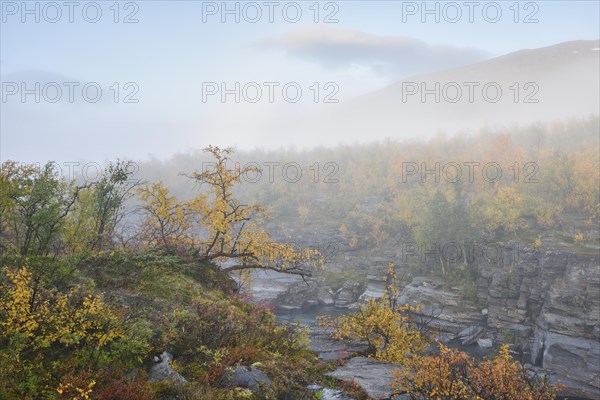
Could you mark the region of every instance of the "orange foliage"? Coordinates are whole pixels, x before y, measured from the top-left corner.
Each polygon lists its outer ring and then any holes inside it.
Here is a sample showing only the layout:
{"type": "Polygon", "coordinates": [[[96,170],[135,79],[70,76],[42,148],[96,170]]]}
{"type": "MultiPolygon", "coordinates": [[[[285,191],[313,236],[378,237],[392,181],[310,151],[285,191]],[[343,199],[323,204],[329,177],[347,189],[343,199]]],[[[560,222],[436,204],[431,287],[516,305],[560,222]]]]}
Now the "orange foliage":
{"type": "Polygon", "coordinates": [[[405,367],[396,371],[393,386],[398,393],[408,393],[412,399],[431,399],[440,400],[444,399],[459,400],[473,399],[478,400],[549,400],[554,399],[560,387],[552,385],[545,379],[529,374],[525,367],[513,360],[509,353],[508,345],[502,345],[498,355],[488,360],[479,363],[469,357],[463,352],[447,348],[439,342],[439,355],[417,356],[412,357],[405,367]]]}

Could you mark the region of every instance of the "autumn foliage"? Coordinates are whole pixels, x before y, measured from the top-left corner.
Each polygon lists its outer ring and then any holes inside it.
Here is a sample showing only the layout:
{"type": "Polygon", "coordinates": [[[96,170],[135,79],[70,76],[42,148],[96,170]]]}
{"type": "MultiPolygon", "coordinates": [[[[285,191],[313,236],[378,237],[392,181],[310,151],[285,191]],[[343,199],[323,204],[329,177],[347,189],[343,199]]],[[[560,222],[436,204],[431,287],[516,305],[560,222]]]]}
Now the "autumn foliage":
{"type": "Polygon", "coordinates": [[[179,247],[191,247],[201,259],[208,261],[232,261],[223,270],[228,271],[242,271],[256,268],[301,275],[311,275],[311,269],[320,266],[322,262],[319,252],[312,249],[298,249],[291,244],[274,241],[262,226],[268,215],[263,206],[242,204],[233,193],[234,187],[242,183],[242,177],[247,174],[261,172],[254,166],[241,167],[232,163],[230,157],[232,149],[211,146],[203,150],[213,157],[214,163],[203,170],[195,172],[188,177],[197,182],[202,191],[190,201],[179,202],[161,182],[138,189],[138,195],[144,203],[142,207],[145,217],[142,230],[142,239],[146,246],[163,248],[172,251],[179,247]]]}
{"type": "Polygon", "coordinates": [[[0,379],[0,388],[9,391],[1,394],[9,398],[27,399],[41,396],[47,399],[62,393],[75,393],[71,398],[86,399],[96,383],[91,372],[86,379],[76,379],[70,382],[63,381],[78,371],[97,371],[108,365],[116,365],[123,354],[120,345],[126,338],[118,317],[114,315],[110,307],[104,303],[100,297],[83,293],[76,288],[64,293],[42,287],[35,280],[27,268],[5,271],[7,282],[1,285],[0,322],[0,361],[3,373],[0,379]]]}
{"type": "Polygon", "coordinates": [[[547,400],[554,399],[560,386],[551,385],[546,378],[539,377],[531,373],[524,366],[513,360],[510,355],[508,345],[502,345],[497,355],[485,361],[477,362],[463,352],[451,349],[438,342],[439,354],[413,357],[400,369],[396,371],[393,387],[397,392],[410,394],[411,399],[447,399],[466,400],[470,399],[485,400],[489,399],[498,400],[547,400]]]}
{"type": "MultiPolygon", "coordinates": [[[[320,319],[321,326],[330,332],[335,340],[365,342],[369,345],[369,356],[384,361],[399,363],[405,363],[408,355],[413,352],[418,353],[427,346],[427,341],[418,329],[410,315],[419,309],[409,305],[397,306],[398,291],[393,281],[389,281],[386,292],[381,299],[369,298],[365,304],[360,305],[357,311],[339,317],[334,320],[326,317],[320,319]]],[[[390,279],[395,279],[394,268],[390,263],[387,274],[390,279]]]]}
{"type": "Polygon", "coordinates": [[[320,322],[323,327],[328,330],[334,339],[346,341],[363,341],[369,344],[369,356],[385,362],[399,364],[392,387],[399,394],[405,393],[415,400],[550,400],[555,398],[557,391],[562,387],[550,384],[546,378],[541,378],[527,370],[524,366],[511,358],[508,345],[502,345],[497,355],[487,360],[479,362],[469,357],[466,353],[451,349],[438,342],[439,355],[428,352],[429,338],[421,334],[421,330],[413,321],[410,315],[419,309],[408,305],[397,306],[398,290],[395,283],[396,278],[393,263],[388,268],[386,292],[381,299],[369,299],[355,311],[332,320],[328,318],[321,318],[320,322]]]}
{"type": "MultiPolygon", "coordinates": [[[[172,367],[201,388],[199,399],[252,398],[248,390],[227,390],[216,387],[227,368],[239,365],[259,365],[272,379],[271,398],[304,398],[306,387],[325,371],[306,348],[306,331],[280,325],[269,308],[250,304],[233,294],[235,283],[227,273],[234,272],[244,281],[255,268],[308,276],[324,263],[319,252],[273,239],[265,227],[270,214],[309,229],[315,221],[334,222],[328,229],[339,230],[340,243],[358,251],[380,251],[401,239],[430,244],[467,243],[476,239],[495,243],[523,236],[542,252],[548,232],[561,231],[574,249],[585,251],[598,232],[593,227],[600,214],[597,145],[597,117],[552,126],[516,128],[511,134],[502,129],[487,131],[476,137],[436,137],[428,143],[389,142],[281,154],[302,161],[315,156],[335,167],[335,184],[315,177],[290,185],[282,179],[246,185],[243,177],[261,173],[255,161],[242,166],[232,161],[232,148],[207,147],[202,160],[214,161],[206,168],[188,174],[184,189],[165,178],[143,186],[132,177],[131,162],[111,162],[94,184],[62,179],[51,163],[42,166],[5,161],[0,174],[0,399],[148,400],[174,389],[150,385],[144,372],[137,376],[132,371],[147,371],[152,364],[151,354],[169,350],[176,354],[172,367]],[[456,184],[443,178],[425,180],[420,173],[405,177],[406,162],[431,167],[439,163],[468,163],[474,161],[482,165],[498,163],[505,173],[495,182],[477,173],[474,180],[464,179],[456,184]],[[142,217],[126,219],[130,212],[142,217]],[[192,198],[184,194],[195,188],[192,198]]],[[[558,388],[532,374],[512,359],[505,345],[496,356],[482,362],[439,344],[437,352],[431,352],[429,340],[412,316],[419,308],[399,303],[394,268],[389,266],[387,291],[382,299],[369,299],[355,310],[336,319],[321,319],[321,323],[336,340],[367,342],[369,357],[400,365],[394,383],[395,391],[408,393],[414,399],[492,399],[540,400],[553,399],[558,388]]],[[[477,276],[477,266],[462,253],[454,261],[443,255],[427,265],[418,258],[406,262],[409,269],[421,273],[437,273],[464,284],[477,276]]],[[[241,153],[242,157],[264,158],[265,154],[241,153]]]]}

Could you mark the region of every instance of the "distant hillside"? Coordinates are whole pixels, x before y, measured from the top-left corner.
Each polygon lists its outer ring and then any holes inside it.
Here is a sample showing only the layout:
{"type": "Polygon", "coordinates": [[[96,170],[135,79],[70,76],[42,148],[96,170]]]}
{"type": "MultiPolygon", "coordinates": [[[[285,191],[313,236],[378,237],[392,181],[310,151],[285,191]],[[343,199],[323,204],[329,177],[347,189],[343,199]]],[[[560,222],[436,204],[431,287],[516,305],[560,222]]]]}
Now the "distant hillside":
{"type": "Polygon", "coordinates": [[[484,125],[522,123],[559,118],[577,115],[582,116],[598,112],[600,104],[599,93],[600,45],[598,40],[568,42],[537,49],[523,50],[478,63],[446,71],[408,78],[357,99],[328,108],[328,112],[306,119],[295,128],[295,132],[322,137],[328,132],[344,132],[344,142],[364,139],[368,132],[398,138],[418,135],[431,136],[440,130],[450,133],[464,129],[477,129],[484,125]],[[434,90],[439,82],[438,103],[433,92],[421,98],[421,84],[427,90],[434,90]],[[496,90],[498,86],[503,93],[497,97],[496,90]],[[462,91],[462,96],[458,96],[457,88],[462,91]],[[487,93],[482,92],[487,84],[487,93]]]}

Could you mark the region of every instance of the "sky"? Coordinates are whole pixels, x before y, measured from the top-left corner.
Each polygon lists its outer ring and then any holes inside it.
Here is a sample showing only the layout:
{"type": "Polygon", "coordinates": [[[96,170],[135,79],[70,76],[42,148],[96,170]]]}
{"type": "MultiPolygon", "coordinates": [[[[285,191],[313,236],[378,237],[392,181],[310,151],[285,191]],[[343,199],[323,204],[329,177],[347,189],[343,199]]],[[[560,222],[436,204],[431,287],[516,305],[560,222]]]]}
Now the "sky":
{"type": "MultiPolygon", "coordinates": [[[[25,161],[68,160],[103,160],[115,158],[166,158],[174,153],[193,150],[214,143],[242,148],[321,145],[317,137],[305,142],[282,132],[281,123],[315,111],[328,112],[329,101],[344,103],[408,77],[460,67],[523,49],[544,47],[567,41],[599,39],[599,1],[410,2],[400,1],[260,1],[256,2],[148,1],[46,2],[0,1],[0,78],[2,82],[0,109],[0,158],[25,161]],[[271,134],[262,136],[255,133],[261,129],[271,134]]],[[[331,132],[343,144],[343,132],[331,132]]]]}

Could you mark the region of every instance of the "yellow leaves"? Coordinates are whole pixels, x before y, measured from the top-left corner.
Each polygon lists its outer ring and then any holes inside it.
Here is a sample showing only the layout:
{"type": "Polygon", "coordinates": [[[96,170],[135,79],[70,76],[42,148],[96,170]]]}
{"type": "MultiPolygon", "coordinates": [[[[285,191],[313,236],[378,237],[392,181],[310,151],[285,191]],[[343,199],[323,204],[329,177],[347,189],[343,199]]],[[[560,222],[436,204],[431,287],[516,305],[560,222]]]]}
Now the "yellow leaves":
{"type": "MultiPolygon", "coordinates": [[[[349,314],[343,315],[333,320],[326,317],[318,319],[320,325],[327,330],[331,330],[331,335],[335,340],[352,341],[366,341],[370,348],[370,356],[383,361],[398,363],[404,364],[411,353],[420,353],[427,345],[427,341],[416,328],[412,322],[410,314],[416,312],[419,308],[408,305],[396,306],[397,288],[390,280],[386,293],[382,299],[368,299],[366,303],[361,305],[357,311],[349,314]]],[[[388,267],[390,279],[394,279],[393,264],[388,267]]]]}
{"type": "Polygon", "coordinates": [[[598,218],[598,207],[600,195],[600,163],[598,157],[597,149],[591,149],[574,153],[550,152],[544,156],[545,162],[543,187],[553,200],[552,204],[557,204],[567,212],[575,212],[587,215],[593,218],[598,218]]]}
{"type": "Polygon", "coordinates": [[[23,346],[32,348],[37,351],[56,345],[70,346],[84,341],[102,347],[114,340],[123,336],[122,332],[114,328],[115,318],[106,304],[98,296],[86,296],[78,307],[77,304],[78,293],[75,289],[66,294],[39,288],[34,290],[31,274],[26,268],[22,268],[15,272],[5,271],[10,283],[7,287],[5,300],[0,307],[0,324],[1,328],[0,337],[9,337],[18,334],[27,338],[23,346]]]}
{"type": "Polygon", "coordinates": [[[371,356],[379,360],[398,363],[404,363],[408,354],[412,352],[418,352],[424,349],[426,345],[426,341],[416,329],[410,323],[407,313],[415,310],[409,306],[401,307],[394,311],[385,299],[381,300],[369,299],[366,304],[360,306],[357,312],[341,316],[334,321],[329,321],[325,319],[320,320],[321,325],[327,329],[332,329],[332,337],[338,340],[355,341],[366,341],[373,352],[371,356]]]}
{"type": "Polygon", "coordinates": [[[498,189],[496,195],[485,200],[486,205],[483,212],[483,216],[486,222],[486,228],[488,232],[493,232],[500,228],[511,233],[527,226],[521,215],[522,209],[523,198],[518,192],[516,188],[512,187],[502,187],[498,189]]]}
{"type": "Polygon", "coordinates": [[[558,387],[552,386],[545,381],[530,377],[520,364],[512,360],[507,344],[502,345],[497,356],[489,360],[478,362],[470,358],[463,352],[450,349],[438,342],[439,355],[417,356],[411,357],[402,369],[396,371],[392,387],[399,391],[406,391],[417,398],[440,399],[485,399],[489,398],[519,400],[547,400],[554,399],[558,387]]]}
{"type": "Polygon", "coordinates": [[[61,395],[65,394],[69,400],[90,400],[90,396],[96,383],[93,379],[86,386],[82,388],[72,384],[73,383],[60,384],[56,391],[61,395]]]}
{"type": "MultiPolygon", "coordinates": [[[[229,155],[234,151],[230,148],[222,149],[213,145],[203,150],[212,154],[215,162],[207,168],[192,175],[202,186],[208,186],[206,191],[186,204],[185,208],[190,211],[187,216],[195,219],[197,230],[205,233],[201,246],[201,254],[205,259],[220,261],[233,258],[238,263],[237,270],[248,268],[272,268],[283,272],[293,270],[298,271],[304,265],[320,266],[322,262],[318,251],[308,249],[300,250],[289,244],[274,242],[263,228],[261,223],[268,217],[264,208],[258,205],[248,205],[240,203],[233,195],[234,185],[240,183],[242,176],[260,172],[259,168],[250,163],[242,168],[237,164],[233,167],[228,166],[229,155]]],[[[307,206],[301,206],[297,210],[305,220],[310,212],[307,206]]]]}
{"type": "Polygon", "coordinates": [[[0,381],[14,383],[10,389],[14,396],[9,398],[28,398],[22,395],[32,393],[34,398],[46,398],[46,396],[39,397],[44,390],[56,390],[62,399],[89,399],[94,383],[87,381],[70,384],[62,380],[64,385],[57,387],[59,380],[71,370],[82,367],[93,369],[99,360],[104,363],[111,358],[106,356],[120,349],[112,345],[115,341],[126,336],[118,327],[118,319],[99,296],[83,296],[80,290],[73,289],[66,293],[46,288],[35,279],[26,267],[14,270],[6,269],[3,273],[6,278],[0,278],[0,343],[9,344],[0,350],[0,359],[4,367],[0,381]]]}
{"type": "Polygon", "coordinates": [[[397,390],[415,394],[423,394],[432,399],[470,399],[474,398],[467,392],[467,386],[459,379],[460,375],[466,370],[469,362],[469,358],[465,353],[453,350],[440,344],[440,354],[437,356],[416,356],[409,358],[403,368],[395,372],[395,379],[392,386],[397,390]]]}
{"type": "Polygon", "coordinates": [[[496,196],[500,203],[505,203],[513,205],[519,205],[522,201],[522,196],[518,193],[514,187],[505,187],[498,189],[496,196]]]}
{"type": "MultiPolygon", "coordinates": [[[[243,168],[236,164],[232,169],[227,165],[233,149],[210,146],[204,150],[211,153],[216,161],[203,170],[192,173],[192,178],[196,179],[204,191],[187,202],[179,202],[161,182],[138,190],[138,196],[144,203],[143,207],[146,217],[143,227],[142,241],[149,247],[158,246],[173,251],[179,248],[193,248],[204,259],[217,261],[236,260],[236,270],[248,268],[272,268],[280,271],[299,270],[305,265],[317,267],[323,264],[319,251],[307,249],[296,249],[293,245],[274,242],[263,228],[261,223],[268,217],[264,208],[258,205],[248,205],[240,203],[233,195],[234,185],[241,182],[241,175],[259,171],[257,167],[250,165],[243,168]]],[[[306,207],[298,211],[307,217],[310,210],[306,207]]],[[[244,275],[243,280],[248,282],[248,276],[244,275]]]]}
{"type": "Polygon", "coordinates": [[[370,356],[385,361],[401,364],[401,368],[395,371],[392,387],[400,393],[406,392],[416,399],[455,400],[481,400],[489,398],[519,400],[550,400],[555,398],[557,387],[535,377],[531,377],[521,365],[511,359],[508,345],[502,345],[497,356],[489,360],[478,363],[463,352],[451,349],[438,342],[439,355],[422,355],[428,343],[411,322],[410,315],[420,309],[408,305],[397,307],[397,289],[394,283],[396,278],[393,264],[389,263],[386,281],[389,287],[381,300],[370,299],[355,312],[341,316],[334,320],[327,317],[318,318],[319,323],[325,330],[330,331],[333,338],[339,340],[368,342],[371,352],[370,356]]]}
{"type": "Polygon", "coordinates": [[[6,317],[1,324],[6,336],[17,333],[22,333],[30,337],[38,327],[38,323],[32,315],[31,302],[34,292],[30,284],[32,277],[30,272],[25,269],[21,269],[16,272],[8,271],[6,273],[13,286],[7,293],[8,298],[2,307],[6,317]]]}
{"type": "Polygon", "coordinates": [[[535,213],[536,219],[539,224],[548,227],[553,227],[560,222],[563,211],[562,206],[558,204],[553,204],[540,201],[536,208],[535,213]]]}
{"type": "Polygon", "coordinates": [[[349,231],[348,227],[344,224],[342,224],[339,228],[338,230],[340,233],[343,239],[347,240],[348,238],[349,231]]]}
{"type": "Polygon", "coordinates": [[[146,217],[142,227],[142,237],[146,244],[150,246],[159,246],[165,248],[170,249],[178,245],[191,245],[193,241],[191,234],[193,227],[190,221],[190,215],[205,206],[204,203],[204,197],[200,196],[189,202],[180,203],[175,196],[171,195],[167,187],[161,182],[138,189],[137,192],[138,197],[144,202],[143,209],[146,217]]]}

